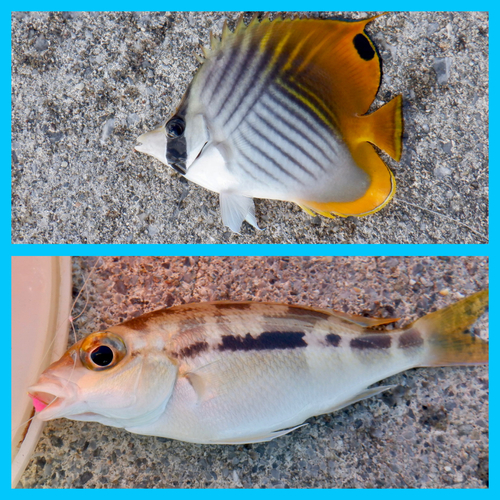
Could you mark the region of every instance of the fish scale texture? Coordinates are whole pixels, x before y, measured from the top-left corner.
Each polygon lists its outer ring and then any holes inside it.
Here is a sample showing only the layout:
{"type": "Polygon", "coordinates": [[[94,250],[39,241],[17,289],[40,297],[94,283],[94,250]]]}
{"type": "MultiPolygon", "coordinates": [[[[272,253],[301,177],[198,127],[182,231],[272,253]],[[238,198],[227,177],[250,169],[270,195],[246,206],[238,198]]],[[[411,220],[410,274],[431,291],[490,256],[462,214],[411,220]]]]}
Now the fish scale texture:
{"type": "MultiPolygon", "coordinates": [[[[242,446],[209,446],[136,435],[97,424],[59,420],[49,421],[19,488],[172,488],[485,488],[488,483],[489,442],[488,437],[488,368],[479,367],[427,368],[411,370],[383,381],[383,385],[397,385],[392,390],[332,414],[310,419],[308,425],[274,441],[242,446]]],[[[254,257],[106,257],[101,260],[87,286],[89,306],[76,322],[78,337],[88,333],[162,307],[184,303],[218,300],[250,300],[281,302],[333,309],[347,313],[389,318],[401,317],[400,326],[488,287],[488,259],[480,257],[254,257]]],[[[93,258],[74,258],[74,289],[78,291],[97,259],[93,258]]],[[[487,314],[471,329],[487,339],[487,318],[487,314]]],[[[85,305],[85,292],[77,303],[73,316],[77,317],[85,305]]]]}
{"type": "MultiPolygon", "coordinates": [[[[373,21],[367,29],[382,57],[384,78],[372,111],[402,92],[404,100],[405,133],[401,163],[384,156],[397,181],[396,199],[380,212],[362,219],[335,219],[313,218],[291,203],[263,200],[256,201],[256,216],[263,231],[257,231],[244,222],[240,235],[233,234],[220,223],[219,196],[184,180],[178,174],[146,156],[133,152],[137,136],[171,117],[199,64],[196,60],[199,42],[208,46],[210,29],[219,34],[226,18],[233,27],[240,13],[75,13],[12,13],[12,242],[21,243],[485,243],[488,238],[488,13],[471,12],[391,12],[373,21]]],[[[365,18],[374,12],[345,13],[346,18],[365,18]]],[[[343,15],[337,12],[321,13],[325,17],[343,15]]]]}

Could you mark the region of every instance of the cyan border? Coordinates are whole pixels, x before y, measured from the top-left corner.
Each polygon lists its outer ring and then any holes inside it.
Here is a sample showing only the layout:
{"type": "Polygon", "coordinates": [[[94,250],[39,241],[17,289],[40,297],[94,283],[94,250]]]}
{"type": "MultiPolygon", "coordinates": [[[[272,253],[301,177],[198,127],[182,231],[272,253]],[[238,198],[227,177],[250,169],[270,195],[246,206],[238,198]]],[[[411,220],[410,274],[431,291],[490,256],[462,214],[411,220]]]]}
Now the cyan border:
{"type": "Polygon", "coordinates": [[[109,244],[98,245],[94,244],[52,245],[34,244],[36,245],[11,245],[12,255],[19,256],[29,255],[84,256],[233,256],[237,255],[250,256],[387,256],[489,256],[490,245],[439,245],[435,244],[419,245],[403,245],[389,244],[385,245],[337,244],[293,244],[285,245],[263,244],[156,244],[143,245],[109,244]]]}

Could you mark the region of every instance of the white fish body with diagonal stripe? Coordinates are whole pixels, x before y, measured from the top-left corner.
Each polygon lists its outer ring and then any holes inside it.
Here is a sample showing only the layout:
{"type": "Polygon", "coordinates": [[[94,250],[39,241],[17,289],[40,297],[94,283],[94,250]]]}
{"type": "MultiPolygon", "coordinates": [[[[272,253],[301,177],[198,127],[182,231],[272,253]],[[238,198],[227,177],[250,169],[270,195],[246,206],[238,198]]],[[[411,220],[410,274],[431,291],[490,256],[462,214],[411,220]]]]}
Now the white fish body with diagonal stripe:
{"type": "Polygon", "coordinates": [[[364,32],[365,25],[373,19],[352,22],[310,19],[254,20],[246,27],[241,19],[233,33],[225,27],[221,40],[212,39],[211,48],[204,51],[205,58],[184,96],[174,116],[163,126],[139,137],[136,150],[148,154],[169,165],[191,181],[220,194],[223,223],[237,233],[244,219],[256,227],[253,198],[293,201],[312,214],[317,213],[327,216],[367,215],[379,210],[389,202],[395,191],[395,178],[370,143],[375,144],[398,160],[401,154],[402,117],[400,96],[370,115],[365,115],[374,99],[380,83],[380,61],[374,45],[364,32]]]}

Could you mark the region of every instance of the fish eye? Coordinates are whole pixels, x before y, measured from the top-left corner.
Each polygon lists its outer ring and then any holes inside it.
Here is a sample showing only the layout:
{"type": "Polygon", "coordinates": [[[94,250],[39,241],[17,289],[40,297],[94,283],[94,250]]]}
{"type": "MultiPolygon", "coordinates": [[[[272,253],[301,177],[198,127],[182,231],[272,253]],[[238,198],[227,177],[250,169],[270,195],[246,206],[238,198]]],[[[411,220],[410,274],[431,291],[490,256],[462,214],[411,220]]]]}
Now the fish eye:
{"type": "Polygon", "coordinates": [[[167,135],[172,138],[180,137],[184,133],[185,127],[185,123],[183,119],[179,117],[174,117],[168,121],[165,127],[167,135]]]}
{"type": "Polygon", "coordinates": [[[109,346],[103,345],[93,350],[90,354],[90,358],[97,366],[104,367],[108,366],[113,360],[114,355],[113,351],[109,346]]]}
{"type": "Polygon", "coordinates": [[[99,371],[109,369],[118,364],[123,359],[127,352],[125,344],[122,338],[117,335],[110,332],[98,332],[88,336],[84,339],[80,348],[80,358],[83,365],[88,369],[94,371],[99,371]]]}

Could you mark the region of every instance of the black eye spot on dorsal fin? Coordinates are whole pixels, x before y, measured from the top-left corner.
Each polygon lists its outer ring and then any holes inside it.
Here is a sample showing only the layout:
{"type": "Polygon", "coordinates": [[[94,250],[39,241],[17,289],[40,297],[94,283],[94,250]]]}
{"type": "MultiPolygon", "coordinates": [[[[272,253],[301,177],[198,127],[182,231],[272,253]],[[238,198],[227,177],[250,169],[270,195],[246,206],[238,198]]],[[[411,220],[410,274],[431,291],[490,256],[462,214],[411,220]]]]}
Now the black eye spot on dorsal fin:
{"type": "Polygon", "coordinates": [[[367,37],[363,33],[359,33],[354,37],[353,42],[354,46],[358,53],[360,57],[364,60],[368,61],[372,60],[375,55],[375,51],[367,37]]]}

